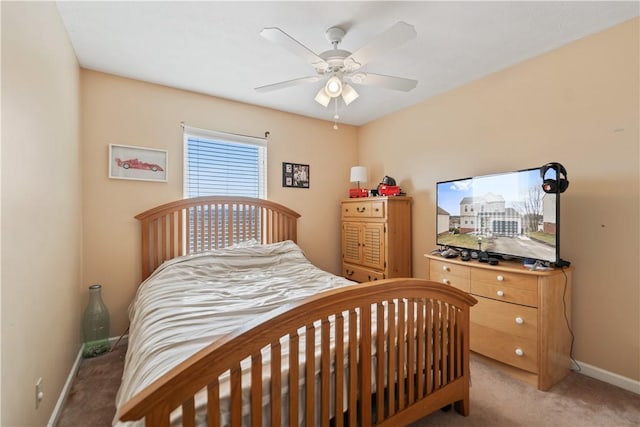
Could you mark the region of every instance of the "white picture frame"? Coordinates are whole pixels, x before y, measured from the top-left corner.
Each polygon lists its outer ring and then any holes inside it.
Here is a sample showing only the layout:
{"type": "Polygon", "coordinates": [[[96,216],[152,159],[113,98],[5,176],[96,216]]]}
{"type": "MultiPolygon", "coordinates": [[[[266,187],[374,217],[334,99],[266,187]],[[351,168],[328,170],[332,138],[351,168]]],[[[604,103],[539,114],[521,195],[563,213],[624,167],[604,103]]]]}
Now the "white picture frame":
{"type": "Polygon", "coordinates": [[[113,144],[109,144],[109,178],[116,179],[139,180],[145,181],[168,182],[168,150],[113,144]]]}

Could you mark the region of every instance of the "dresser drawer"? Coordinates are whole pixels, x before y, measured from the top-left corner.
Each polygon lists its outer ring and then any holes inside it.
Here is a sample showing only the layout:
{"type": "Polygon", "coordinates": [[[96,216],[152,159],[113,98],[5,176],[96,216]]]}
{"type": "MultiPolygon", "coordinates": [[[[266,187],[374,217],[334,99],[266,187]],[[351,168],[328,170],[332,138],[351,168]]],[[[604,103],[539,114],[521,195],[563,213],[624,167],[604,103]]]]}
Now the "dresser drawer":
{"type": "Polygon", "coordinates": [[[477,297],[478,302],[476,306],[472,307],[470,315],[471,325],[470,337],[471,341],[471,349],[490,357],[531,372],[536,372],[537,366],[537,309],[529,307],[497,301],[481,297],[477,297]]]}
{"type": "Polygon", "coordinates": [[[342,202],[342,218],[385,218],[385,202],[378,200],[371,200],[369,201],[347,202],[342,202]]]}
{"type": "Polygon", "coordinates": [[[342,274],[345,278],[359,282],[365,282],[384,279],[385,277],[383,272],[366,268],[359,266],[351,264],[344,264],[343,262],[342,274]]]}
{"type": "Polygon", "coordinates": [[[483,296],[503,301],[535,307],[538,305],[538,281],[537,277],[529,275],[494,270],[482,269],[475,269],[471,271],[471,288],[470,292],[475,295],[483,296]]]}
{"type": "Polygon", "coordinates": [[[450,276],[456,276],[462,279],[466,279],[468,281],[470,277],[470,268],[466,266],[462,266],[457,264],[450,263],[443,261],[432,260],[430,263],[430,274],[441,273],[450,276]]]}
{"type": "Polygon", "coordinates": [[[535,340],[537,337],[537,309],[530,307],[497,301],[479,296],[475,298],[479,301],[471,310],[470,317],[471,321],[477,324],[486,326],[510,335],[535,340]]]}
{"type": "Polygon", "coordinates": [[[472,321],[470,325],[470,349],[475,352],[479,353],[499,361],[533,373],[538,373],[538,365],[537,342],[535,339],[527,339],[511,335],[484,325],[477,324],[472,321]]]}
{"type": "Polygon", "coordinates": [[[482,282],[471,282],[470,288],[469,292],[475,295],[494,299],[499,301],[503,301],[511,303],[524,305],[532,307],[537,307],[538,303],[537,294],[536,290],[523,289],[509,286],[503,284],[499,285],[489,284],[482,282]]]}
{"type": "Polygon", "coordinates": [[[449,273],[444,272],[440,270],[431,270],[430,273],[430,280],[452,286],[465,292],[468,293],[470,292],[470,288],[469,279],[462,277],[453,275],[449,273]]]}
{"type": "Polygon", "coordinates": [[[456,287],[456,288],[468,293],[470,292],[470,286],[469,282],[470,276],[470,268],[468,267],[443,261],[431,260],[429,270],[429,276],[430,280],[456,287]]]}

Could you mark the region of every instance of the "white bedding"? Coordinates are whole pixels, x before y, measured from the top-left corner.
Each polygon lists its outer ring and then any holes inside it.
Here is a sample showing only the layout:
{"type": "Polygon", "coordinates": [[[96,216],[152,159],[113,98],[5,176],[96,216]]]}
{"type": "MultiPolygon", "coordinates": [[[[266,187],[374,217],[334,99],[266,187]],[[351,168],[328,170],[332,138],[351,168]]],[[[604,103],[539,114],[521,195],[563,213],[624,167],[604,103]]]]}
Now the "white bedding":
{"type": "MultiPolygon", "coordinates": [[[[265,245],[246,245],[176,258],[161,265],[140,287],[130,308],[130,321],[129,344],[121,386],[115,399],[118,408],[136,394],[179,363],[212,342],[242,325],[247,320],[289,303],[328,289],[349,285],[353,282],[318,269],[308,261],[299,247],[290,241],[265,245]]],[[[114,418],[114,425],[125,426],[114,418]]]]}

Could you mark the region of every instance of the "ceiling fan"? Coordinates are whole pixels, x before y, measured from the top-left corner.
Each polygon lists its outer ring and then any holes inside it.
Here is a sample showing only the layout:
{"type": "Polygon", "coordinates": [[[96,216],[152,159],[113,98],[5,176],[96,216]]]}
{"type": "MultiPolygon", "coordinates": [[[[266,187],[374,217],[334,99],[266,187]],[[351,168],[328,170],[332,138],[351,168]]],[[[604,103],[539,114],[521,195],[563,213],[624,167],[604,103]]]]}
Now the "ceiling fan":
{"type": "Polygon", "coordinates": [[[306,83],[313,83],[324,79],[326,81],[315,97],[315,101],[327,108],[332,99],[337,99],[340,95],[347,106],[360,95],[350,84],[373,86],[402,91],[409,91],[416,87],[418,81],[405,78],[371,73],[360,71],[362,67],[376,56],[405,42],[415,37],[417,33],[412,25],[400,21],[395,24],[364,46],[353,53],[337,48],[345,35],[345,31],[338,27],[330,27],[325,34],[327,39],[332,44],[333,48],[319,54],[315,53],[277,27],[264,28],[260,33],[262,37],[281,46],[304,59],[315,69],[316,75],[308,76],[280,82],[255,88],[258,92],[267,92],[306,83]]]}

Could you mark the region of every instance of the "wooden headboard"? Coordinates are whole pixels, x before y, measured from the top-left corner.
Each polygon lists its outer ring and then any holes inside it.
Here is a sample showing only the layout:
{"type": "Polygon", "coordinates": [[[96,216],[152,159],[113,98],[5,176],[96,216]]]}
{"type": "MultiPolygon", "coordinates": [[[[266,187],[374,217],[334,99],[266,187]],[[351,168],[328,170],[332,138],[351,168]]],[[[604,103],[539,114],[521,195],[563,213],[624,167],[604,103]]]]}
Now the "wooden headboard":
{"type": "Polygon", "coordinates": [[[301,215],[282,205],[267,200],[247,197],[207,196],[170,202],[138,214],[135,218],[141,222],[142,242],[141,248],[142,270],[142,280],[146,279],[162,262],[178,256],[222,248],[253,239],[264,244],[288,240],[297,241],[297,220],[301,215]]]}

